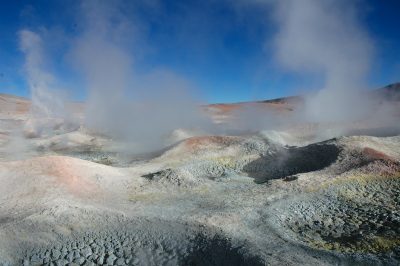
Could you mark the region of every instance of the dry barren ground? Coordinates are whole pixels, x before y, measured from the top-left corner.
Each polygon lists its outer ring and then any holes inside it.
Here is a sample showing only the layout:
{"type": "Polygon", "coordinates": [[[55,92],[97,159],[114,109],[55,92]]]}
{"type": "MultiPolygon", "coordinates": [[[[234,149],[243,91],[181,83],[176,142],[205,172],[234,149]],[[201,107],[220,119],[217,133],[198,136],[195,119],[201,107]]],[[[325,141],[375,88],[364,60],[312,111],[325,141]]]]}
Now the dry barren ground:
{"type": "Polygon", "coordinates": [[[299,135],[275,132],[235,136],[205,136],[188,138],[151,157],[132,157],[115,152],[109,139],[93,134],[82,128],[73,128],[55,135],[32,138],[22,137],[16,133],[26,119],[23,112],[7,114],[3,112],[0,173],[0,265],[369,265],[399,265],[400,259],[400,137],[349,136],[311,143],[299,135]]]}

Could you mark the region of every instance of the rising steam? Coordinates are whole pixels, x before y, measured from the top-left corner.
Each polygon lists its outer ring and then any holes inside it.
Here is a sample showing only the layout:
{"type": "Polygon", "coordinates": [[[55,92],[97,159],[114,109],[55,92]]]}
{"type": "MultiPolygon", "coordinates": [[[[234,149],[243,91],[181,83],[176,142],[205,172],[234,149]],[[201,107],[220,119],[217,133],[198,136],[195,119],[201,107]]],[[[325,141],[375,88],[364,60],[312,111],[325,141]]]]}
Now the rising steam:
{"type": "Polygon", "coordinates": [[[133,145],[128,147],[132,153],[155,150],[169,144],[167,140],[172,131],[181,128],[198,129],[208,123],[205,117],[201,112],[199,105],[191,96],[191,87],[189,83],[169,70],[154,69],[144,73],[138,74],[141,65],[135,64],[135,51],[129,50],[129,44],[135,43],[136,39],[141,37],[135,30],[135,26],[123,13],[124,6],[120,2],[86,1],[80,7],[81,12],[79,20],[83,26],[80,35],[75,41],[71,51],[71,58],[77,68],[84,77],[89,96],[87,103],[86,118],[86,125],[91,128],[117,139],[127,141],[133,145]]]}
{"type": "Polygon", "coordinates": [[[366,88],[366,77],[370,68],[373,50],[372,41],[361,25],[354,2],[326,0],[327,1],[311,0],[300,1],[290,0],[276,2],[276,19],[278,26],[278,33],[276,37],[276,57],[283,67],[291,71],[304,74],[315,74],[322,80],[322,89],[314,95],[306,97],[306,116],[310,121],[321,122],[331,122],[356,120],[364,117],[370,109],[365,93],[361,89],[366,88]]]}
{"type": "Polygon", "coordinates": [[[41,38],[38,34],[28,30],[22,30],[19,32],[20,46],[21,50],[25,53],[25,71],[27,76],[27,80],[30,90],[32,102],[32,115],[40,117],[50,117],[59,116],[64,113],[64,103],[59,96],[57,98],[54,86],[55,78],[45,69],[46,59],[43,50],[43,43],[41,38]]]}
{"type": "Polygon", "coordinates": [[[68,131],[76,128],[73,117],[67,110],[66,105],[67,100],[62,91],[56,88],[56,80],[52,74],[46,68],[47,60],[42,39],[40,35],[29,30],[21,30],[19,33],[20,48],[25,55],[25,64],[24,69],[26,73],[27,81],[30,89],[31,101],[30,119],[25,123],[24,134],[29,137],[47,136],[54,134],[54,130],[68,131]]]}

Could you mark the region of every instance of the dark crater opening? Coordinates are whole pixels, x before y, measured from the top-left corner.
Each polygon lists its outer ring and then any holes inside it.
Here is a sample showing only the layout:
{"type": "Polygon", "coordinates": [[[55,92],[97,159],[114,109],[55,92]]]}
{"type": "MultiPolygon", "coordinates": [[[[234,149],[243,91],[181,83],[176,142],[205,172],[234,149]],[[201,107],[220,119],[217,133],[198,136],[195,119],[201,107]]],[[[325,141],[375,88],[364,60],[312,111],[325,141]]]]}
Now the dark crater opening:
{"type": "Polygon", "coordinates": [[[336,145],[323,143],[321,144],[313,144],[303,147],[291,147],[283,149],[271,155],[262,155],[262,157],[249,163],[243,167],[243,171],[247,173],[250,176],[254,178],[256,183],[263,183],[269,180],[282,178],[301,173],[320,170],[330,165],[336,161],[341,150],[336,145]]]}

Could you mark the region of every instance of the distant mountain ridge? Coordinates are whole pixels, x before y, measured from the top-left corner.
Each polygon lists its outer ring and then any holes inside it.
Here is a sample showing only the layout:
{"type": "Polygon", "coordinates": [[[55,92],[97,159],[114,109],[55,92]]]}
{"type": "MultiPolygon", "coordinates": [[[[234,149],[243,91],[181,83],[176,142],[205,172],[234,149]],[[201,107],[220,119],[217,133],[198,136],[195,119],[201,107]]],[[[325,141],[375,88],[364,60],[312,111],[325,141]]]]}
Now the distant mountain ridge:
{"type": "Polygon", "coordinates": [[[375,90],[385,99],[391,101],[400,101],[400,82],[396,83],[394,83],[386,86],[382,88],[375,90]]]}
{"type": "MultiPolygon", "coordinates": [[[[272,99],[264,100],[249,102],[225,103],[220,103],[207,105],[206,108],[218,113],[226,113],[248,107],[253,106],[264,108],[272,108],[276,110],[285,111],[291,111],[296,104],[303,102],[303,96],[287,96],[289,97],[284,97],[272,99]]],[[[381,88],[376,89],[368,92],[376,94],[376,97],[380,97],[388,101],[400,101],[400,82],[394,83],[381,88]]]]}

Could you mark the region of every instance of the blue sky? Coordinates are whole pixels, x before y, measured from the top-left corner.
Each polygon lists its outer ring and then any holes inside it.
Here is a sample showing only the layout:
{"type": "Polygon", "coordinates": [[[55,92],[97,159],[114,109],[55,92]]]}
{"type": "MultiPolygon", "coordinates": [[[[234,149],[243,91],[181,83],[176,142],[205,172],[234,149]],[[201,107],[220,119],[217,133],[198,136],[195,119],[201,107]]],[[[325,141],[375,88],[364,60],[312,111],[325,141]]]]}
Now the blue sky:
{"type": "MultiPolygon", "coordinates": [[[[143,4],[131,4],[124,12],[131,17],[138,33],[134,46],[135,60],[138,69],[145,71],[156,67],[170,70],[190,81],[199,91],[206,102],[234,102],[281,97],[295,94],[307,88],[315,85],[313,78],[301,74],[291,73],[277,67],[269,43],[275,33],[276,29],[268,16],[269,12],[256,6],[233,6],[232,1],[222,0],[193,1],[153,0],[143,4]]],[[[70,41],[79,31],[79,21],[76,17],[76,7],[79,1],[50,1],[38,0],[34,1],[2,0],[0,12],[0,92],[26,96],[30,96],[23,69],[24,57],[18,47],[17,32],[23,28],[41,32],[47,36],[47,40],[52,40],[47,46],[52,71],[74,98],[80,100],[85,98],[84,89],[79,77],[70,66],[66,55],[70,41]]],[[[359,2],[361,22],[373,40],[375,47],[375,55],[369,78],[369,87],[378,87],[395,82],[400,81],[400,37],[398,12],[400,8],[400,2],[395,0],[370,0],[359,2]]]]}

